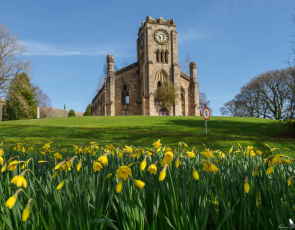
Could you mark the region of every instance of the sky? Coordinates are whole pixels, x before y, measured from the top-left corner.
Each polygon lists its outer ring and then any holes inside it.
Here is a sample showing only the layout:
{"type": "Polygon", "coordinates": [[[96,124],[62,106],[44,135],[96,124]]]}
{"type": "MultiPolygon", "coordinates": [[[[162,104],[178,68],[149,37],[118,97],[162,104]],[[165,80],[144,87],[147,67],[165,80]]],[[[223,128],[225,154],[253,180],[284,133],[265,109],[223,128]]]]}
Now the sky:
{"type": "Polygon", "coordinates": [[[205,93],[210,102],[213,116],[221,116],[220,108],[240,92],[240,88],[254,77],[267,71],[288,67],[287,60],[291,52],[291,41],[295,31],[295,23],[292,18],[295,13],[295,3],[291,0],[210,0],[206,1],[200,0],[189,1],[171,0],[146,1],[138,0],[114,0],[110,1],[94,0],[1,0],[0,23],[5,23],[13,33],[18,34],[20,41],[28,47],[26,58],[34,63],[31,75],[33,84],[38,85],[49,97],[53,108],[64,109],[64,103],[67,110],[73,109],[78,112],[85,112],[87,105],[91,103],[103,72],[103,66],[106,62],[106,55],[111,54],[115,56],[115,64],[120,70],[126,63],[131,64],[136,62],[136,41],[140,24],[146,20],[146,16],[150,16],[155,19],[161,17],[165,20],[174,19],[179,38],[178,50],[179,54],[179,64],[182,69],[187,53],[190,57],[190,61],[197,62],[197,78],[200,92],[205,93]]]}

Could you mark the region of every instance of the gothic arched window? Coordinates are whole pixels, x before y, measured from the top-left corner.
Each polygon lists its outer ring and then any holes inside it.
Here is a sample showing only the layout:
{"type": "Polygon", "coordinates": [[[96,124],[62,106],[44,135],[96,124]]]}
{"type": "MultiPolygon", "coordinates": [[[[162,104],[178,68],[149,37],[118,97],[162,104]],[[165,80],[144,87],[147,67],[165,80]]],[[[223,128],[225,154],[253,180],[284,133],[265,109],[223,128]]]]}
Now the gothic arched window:
{"type": "Polygon", "coordinates": [[[122,104],[129,104],[130,99],[129,96],[129,90],[127,86],[128,85],[124,85],[121,93],[122,104]]]}
{"type": "Polygon", "coordinates": [[[168,63],[168,49],[165,53],[165,63],[168,63]]]}

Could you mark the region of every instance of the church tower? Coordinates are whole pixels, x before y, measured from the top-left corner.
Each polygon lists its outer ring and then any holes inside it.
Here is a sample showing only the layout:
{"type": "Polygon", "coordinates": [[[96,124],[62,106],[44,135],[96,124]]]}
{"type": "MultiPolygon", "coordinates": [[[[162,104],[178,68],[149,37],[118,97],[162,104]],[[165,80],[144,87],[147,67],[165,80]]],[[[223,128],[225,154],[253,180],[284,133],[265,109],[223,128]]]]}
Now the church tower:
{"type": "Polygon", "coordinates": [[[147,115],[152,116],[200,116],[199,99],[199,85],[197,81],[197,65],[194,61],[190,63],[190,76],[181,72],[178,62],[178,35],[175,24],[173,19],[165,21],[163,18],[154,19],[148,16],[139,29],[137,41],[137,61],[134,63],[115,71],[114,64],[115,59],[113,55],[107,55],[106,59],[107,69],[107,75],[104,83],[92,101],[92,115],[105,116],[147,115]],[[178,97],[175,101],[174,105],[166,108],[162,102],[155,100],[155,93],[158,87],[160,87],[165,80],[171,80],[177,88],[178,97]]]}
{"type": "MultiPolygon", "coordinates": [[[[177,99],[175,102],[175,106],[171,106],[171,108],[164,108],[160,105],[154,104],[157,103],[154,99],[154,94],[157,89],[165,79],[170,79],[176,86],[180,85],[180,68],[178,64],[178,36],[173,19],[165,21],[161,17],[157,19],[153,19],[148,16],[145,22],[142,22],[142,27],[139,28],[137,43],[137,61],[139,65],[139,70],[142,100],[142,110],[144,115],[158,116],[161,109],[167,115],[174,115],[178,116],[181,115],[181,100],[177,99]]],[[[179,88],[179,92],[177,92],[180,96],[180,86],[179,88]]]]}

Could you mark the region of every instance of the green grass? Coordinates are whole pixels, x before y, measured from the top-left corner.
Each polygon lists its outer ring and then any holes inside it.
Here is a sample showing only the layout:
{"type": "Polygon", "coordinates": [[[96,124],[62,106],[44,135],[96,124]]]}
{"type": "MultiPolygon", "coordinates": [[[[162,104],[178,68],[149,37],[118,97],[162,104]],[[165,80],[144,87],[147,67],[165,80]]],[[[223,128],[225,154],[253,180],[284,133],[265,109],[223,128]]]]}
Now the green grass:
{"type": "Polygon", "coordinates": [[[295,143],[294,139],[286,138],[278,138],[272,137],[287,132],[283,122],[265,119],[249,118],[241,118],[211,117],[208,121],[208,136],[204,135],[204,119],[201,117],[177,117],[173,116],[165,117],[137,116],[111,117],[91,116],[93,117],[70,117],[13,121],[0,122],[0,143],[4,143],[4,147],[11,146],[9,139],[16,141],[25,146],[35,145],[39,148],[48,142],[52,142],[60,144],[63,148],[67,148],[73,145],[89,145],[90,142],[95,141],[102,145],[112,144],[116,147],[127,145],[150,147],[159,138],[164,145],[169,145],[176,147],[179,141],[185,142],[190,147],[195,146],[198,150],[203,149],[203,143],[210,149],[226,151],[233,145],[239,143],[244,147],[250,145],[256,149],[263,150],[269,149],[264,144],[270,145],[271,147],[284,148],[295,150],[295,143]]]}

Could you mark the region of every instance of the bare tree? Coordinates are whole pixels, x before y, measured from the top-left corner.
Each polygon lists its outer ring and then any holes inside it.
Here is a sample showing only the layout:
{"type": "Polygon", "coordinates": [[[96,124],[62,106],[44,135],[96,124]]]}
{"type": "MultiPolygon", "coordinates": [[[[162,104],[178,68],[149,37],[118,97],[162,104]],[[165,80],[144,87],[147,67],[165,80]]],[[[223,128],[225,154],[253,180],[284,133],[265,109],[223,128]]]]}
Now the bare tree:
{"type": "Polygon", "coordinates": [[[188,75],[189,75],[189,70],[190,56],[191,55],[187,54],[183,65],[184,71],[185,74],[188,75]]]}
{"type": "Polygon", "coordinates": [[[25,60],[23,56],[26,51],[26,46],[20,43],[17,34],[13,34],[5,24],[0,24],[0,95],[4,96],[8,93],[9,83],[13,79],[15,75],[21,72],[28,72],[32,67],[32,62],[25,60]]]}
{"type": "Polygon", "coordinates": [[[206,107],[208,107],[212,116],[213,113],[213,109],[210,106],[210,102],[207,98],[205,93],[200,92],[199,94],[199,98],[200,112],[202,112],[202,110],[206,107]]]}
{"type": "Polygon", "coordinates": [[[287,75],[285,70],[275,70],[266,72],[255,77],[248,83],[241,88],[241,92],[235,96],[234,100],[226,103],[224,105],[220,110],[223,115],[233,116],[248,117],[260,117],[278,120],[284,119],[287,115],[289,110],[288,102],[290,102],[291,94],[291,90],[287,83],[287,75]]]}
{"type": "Polygon", "coordinates": [[[34,92],[35,98],[37,102],[37,106],[42,107],[51,107],[51,101],[47,94],[43,92],[43,91],[37,84],[34,88],[34,92]]]}
{"type": "MultiPolygon", "coordinates": [[[[104,83],[104,81],[107,75],[107,64],[104,64],[103,68],[103,72],[100,76],[99,81],[97,85],[97,87],[95,91],[94,95],[98,95],[97,94],[102,87],[104,83]]],[[[114,71],[115,71],[119,70],[117,66],[115,64],[114,66],[114,71]]]]}

